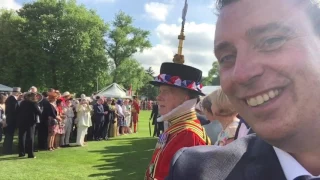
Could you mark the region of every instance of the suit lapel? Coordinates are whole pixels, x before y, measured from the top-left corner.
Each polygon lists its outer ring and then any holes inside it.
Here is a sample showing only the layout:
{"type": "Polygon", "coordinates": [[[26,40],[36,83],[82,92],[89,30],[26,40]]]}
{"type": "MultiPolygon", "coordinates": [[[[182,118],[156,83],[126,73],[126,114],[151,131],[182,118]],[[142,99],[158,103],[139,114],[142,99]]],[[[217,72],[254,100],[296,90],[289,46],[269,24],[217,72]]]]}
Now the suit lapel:
{"type": "Polygon", "coordinates": [[[268,144],[264,141],[257,137],[252,143],[252,147],[250,149],[250,143],[249,145],[248,152],[246,152],[245,157],[246,155],[249,161],[245,168],[244,172],[245,180],[257,180],[255,179],[264,180],[284,180],[286,179],[283,171],[278,159],[272,146],[268,144]]]}

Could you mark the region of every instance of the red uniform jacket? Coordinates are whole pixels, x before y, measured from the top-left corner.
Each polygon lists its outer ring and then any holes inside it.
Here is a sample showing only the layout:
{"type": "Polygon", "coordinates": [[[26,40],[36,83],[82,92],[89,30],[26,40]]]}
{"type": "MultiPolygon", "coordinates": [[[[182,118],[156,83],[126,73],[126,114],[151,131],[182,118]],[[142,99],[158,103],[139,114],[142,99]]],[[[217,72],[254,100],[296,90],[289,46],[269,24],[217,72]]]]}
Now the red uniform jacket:
{"type": "Polygon", "coordinates": [[[137,102],[135,101],[133,101],[132,107],[133,105],[132,110],[132,115],[133,119],[132,119],[134,123],[138,122],[138,116],[140,112],[140,108],[137,102]]]}
{"type": "Polygon", "coordinates": [[[146,171],[145,180],[149,180],[153,179],[160,180],[164,180],[168,174],[171,160],[177,151],[184,147],[189,147],[201,145],[206,145],[211,144],[210,139],[206,134],[203,127],[201,126],[200,121],[196,119],[196,115],[193,111],[190,115],[182,115],[183,119],[179,119],[178,122],[174,123],[160,136],[150,163],[146,171]]]}

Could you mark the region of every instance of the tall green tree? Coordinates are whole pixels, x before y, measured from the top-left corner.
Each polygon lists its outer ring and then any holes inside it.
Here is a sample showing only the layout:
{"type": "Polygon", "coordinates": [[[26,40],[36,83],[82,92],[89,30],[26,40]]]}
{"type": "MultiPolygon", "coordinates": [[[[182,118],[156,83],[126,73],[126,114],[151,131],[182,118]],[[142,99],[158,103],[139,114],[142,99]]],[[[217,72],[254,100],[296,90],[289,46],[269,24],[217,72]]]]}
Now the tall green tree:
{"type": "Polygon", "coordinates": [[[202,80],[202,84],[205,85],[220,85],[219,69],[219,65],[217,61],[214,61],[212,64],[212,68],[209,70],[208,77],[204,77],[202,80]]]}
{"type": "Polygon", "coordinates": [[[24,37],[22,36],[21,32],[23,29],[25,23],[25,19],[21,18],[16,12],[8,10],[1,10],[0,13],[0,73],[0,82],[7,85],[11,86],[20,84],[23,77],[21,71],[20,60],[23,56],[25,50],[23,44],[24,37]]]}
{"type": "Polygon", "coordinates": [[[116,14],[114,21],[112,23],[112,30],[108,33],[107,44],[107,52],[108,56],[112,59],[115,67],[115,72],[113,73],[114,77],[113,78],[113,82],[117,82],[121,79],[120,74],[117,69],[125,60],[131,57],[135,53],[140,51],[141,52],[147,48],[151,48],[151,44],[148,39],[150,32],[136,27],[133,24],[133,18],[121,11],[116,14]]]}
{"type": "Polygon", "coordinates": [[[150,66],[149,68],[145,70],[145,75],[142,80],[144,82],[144,86],[140,89],[139,94],[142,95],[146,96],[147,98],[151,100],[155,100],[157,95],[158,95],[158,88],[148,83],[153,80],[154,80],[154,76],[155,74],[152,68],[150,66]]]}
{"type": "MultiPolygon", "coordinates": [[[[11,72],[18,72],[15,78],[14,85],[19,85],[26,89],[32,85],[43,87],[50,87],[82,93],[90,93],[94,91],[96,87],[96,79],[100,80],[102,84],[106,83],[105,77],[108,73],[107,57],[105,53],[105,42],[104,37],[108,30],[108,26],[95,12],[77,4],[75,0],[38,0],[38,1],[26,4],[16,13],[22,19],[14,18],[8,19],[7,23],[11,24],[12,19],[20,22],[9,30],[17,33],[17,38],[14,38],[12,44],[20,44],[17,48],[13,48],[7,53],[1,51],[0,57],[5,57],[9,54],[16,54],[16,58],[4,58],[10,65],[14,61],[16,66],[11,72]],[[17,32],[13,28],[17,27],[19,27],[17,32]]],[[[5,46],[1,40],[0,45],[5,46]]],[[[5,14],[1,14],[1,20],[5,14]]]]}
{"type": "Polygon", "coordinates": [[[146,73],[152,77],[156,74],[155,73],[152,68],[153,67],[148,67],[150,68],[146,69],[146,73]]]}
{"type": "Polygon", "coordinates": [[[144,86],[145,82],[143,81],[146,73],[140,63],[134,59],[130,58],[123,61],[120,66],[118,66],[117,70],[112,73],[118,72],[117,73],[119,74],[118,78],[117,83],[123,85],[124,88],[129,89],[130,85],[132,85],[132,89],[133,91],[137,91],[141,89],[144,86]]]}

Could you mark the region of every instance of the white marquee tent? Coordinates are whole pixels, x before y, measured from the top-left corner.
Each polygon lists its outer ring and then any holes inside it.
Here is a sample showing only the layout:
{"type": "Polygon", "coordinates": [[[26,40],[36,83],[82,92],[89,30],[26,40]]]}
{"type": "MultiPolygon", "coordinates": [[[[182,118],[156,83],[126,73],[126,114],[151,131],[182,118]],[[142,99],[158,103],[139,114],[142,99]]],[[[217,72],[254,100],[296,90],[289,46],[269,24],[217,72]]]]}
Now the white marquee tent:
{"type": "Polygon", "coordinates": [[[202,92],[206,95],[208,95],[212,92],[220,88],[220,86],[203,86],[201,90],[202,90],[202,92]]]}
{"type": "Polygon", "coordinates": [[[10,87],[0,84],[0,92],[12,92],[13,89],[10,87]]]}
{"type": "Polygon", "coordinates": [[[113,98],[132,98],[129,96],[127,96],[127,90],[123,88],[119,85],[117,83],[113,83],[108,86],[100,90],[98,94],[96,96],[110,97],[113,98]]]}

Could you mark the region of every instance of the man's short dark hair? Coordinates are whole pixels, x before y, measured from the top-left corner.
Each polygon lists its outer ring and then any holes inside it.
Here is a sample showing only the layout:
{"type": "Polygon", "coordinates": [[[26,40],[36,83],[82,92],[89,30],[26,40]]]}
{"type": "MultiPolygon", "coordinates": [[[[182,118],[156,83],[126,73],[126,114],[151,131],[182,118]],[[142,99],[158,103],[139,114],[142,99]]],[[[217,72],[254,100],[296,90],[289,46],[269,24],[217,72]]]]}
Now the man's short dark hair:
{"type": "Polygon", "coordinates": [[[42,96],[46,98],[47,96],[48,98],[48,93],[46,92],[42,92],[42,96]]]}
{"type": "MultiPolygon", "coordinates": [[[[308,3],[306,11],[313,24],[316,35],[317,33],[320,37],[320,0],[293,0],[291,1],[295,1],[298,3],[308,3]]],[[[232,3],[237,2],[242,0],[216,0],[216,6],[218,13],[226,6],[232,3]]]]}
{"type": "Polygon", "coordinates": [[[231,3],[239,1],[240,0],[217,0],[216,3],[216,7],[219,12],[223,7],[225,7],[227,5],[231,4],[231,3]]]}

